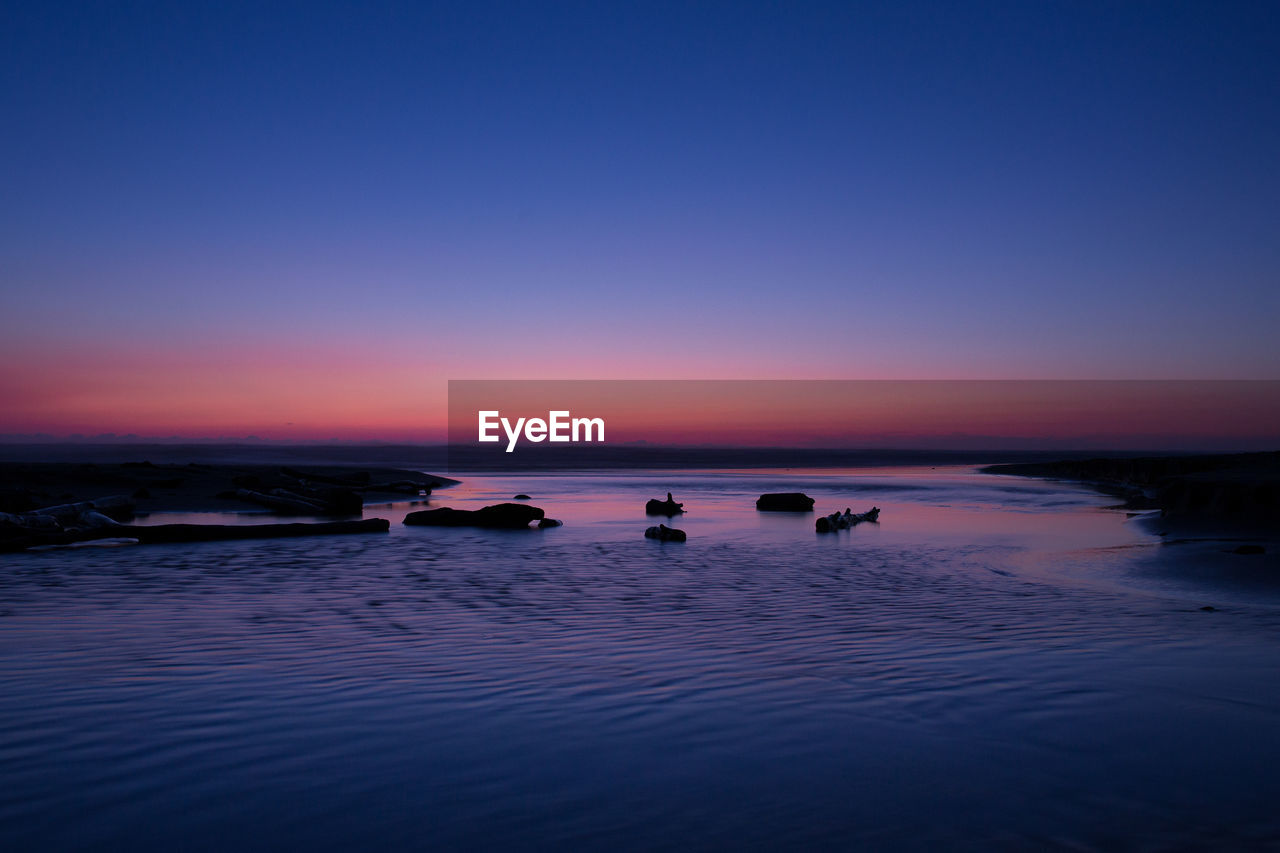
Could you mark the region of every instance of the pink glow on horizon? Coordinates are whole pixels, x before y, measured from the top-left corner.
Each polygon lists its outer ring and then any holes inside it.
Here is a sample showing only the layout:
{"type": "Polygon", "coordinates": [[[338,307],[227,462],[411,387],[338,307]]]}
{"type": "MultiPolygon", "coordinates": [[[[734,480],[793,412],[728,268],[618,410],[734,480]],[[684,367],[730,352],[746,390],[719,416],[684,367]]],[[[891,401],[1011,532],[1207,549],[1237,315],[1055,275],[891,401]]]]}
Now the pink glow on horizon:
{"type": "MultiPolygon", "coordinates": [[[[558,378],[652,379],[656,372],[670,380],[703,378],[709,375],[742,375],[752,364],[731,368],[728,356],[686,361],[678,351],[645,363],[626,355],[588,359],[516,357],[502,346],[456,348],[449,335],[389,336],[376,348],[360,342],[369,332],[354,329],[349,334],[311,337],[284,332],[269,340],[189,337],[185,342],[108,342],[88,340],[36,349],[51,353],[0,376],[0,434],[181,436],[190,438],[243,437],[306,441],[334,439],[432,442],[445,440],[449,378],[544,379],[549,373],[558,378]]],[[[1265,435],[1278,422],[1274,391],[1251,412],[1238,395],[1214,399],[1208,382],[1193,397],[1161,396],[1158,383],[1144,384],[1149,400],[1134,400],[1134,385],[1093,383],[1064,397],[1064,384],[1029,383],[1015,396],[1002,383],[884,382],[855,400],[825,396],[803,383],[762,383],[754,393],[724,392],[709,400],[698,383],[664,383],[662,396],[633,396],[624,384],[582,400],[587,407],[608,404],[612,441],[744,445],[847,443],[867,436],[910,444],[913,437],[959,434],[1037,438],[1070,436],[1172,434],[1192,436],[1265,435]]],[[[813,378],[785,362],[750,379],[813,378]]],[[[12,338],[0,348],[6,363],[20,364],[23,347],[36,342],[12,338]]],[[[571,398],[556,402],[534,397],[520,403],[532,412],[573,404],[571,398]]]]}
{"type": "Polygon", "coordinates": [[[245,437],[304,440],[345,439],[428,441],[443,439],[445,383],[436,373],[407,361],[371,363],[346,358],[344,347],[300,349],[257,345],[219,352],[194,347],[161,358],[142,348],[122,348],[100,355],[86,347],[80,351],[60,351],[57,357],[0,377],[0,396],[7,404],[0,418],[0,433],[99,434],[108,433],[163,437],[245,437]]]}

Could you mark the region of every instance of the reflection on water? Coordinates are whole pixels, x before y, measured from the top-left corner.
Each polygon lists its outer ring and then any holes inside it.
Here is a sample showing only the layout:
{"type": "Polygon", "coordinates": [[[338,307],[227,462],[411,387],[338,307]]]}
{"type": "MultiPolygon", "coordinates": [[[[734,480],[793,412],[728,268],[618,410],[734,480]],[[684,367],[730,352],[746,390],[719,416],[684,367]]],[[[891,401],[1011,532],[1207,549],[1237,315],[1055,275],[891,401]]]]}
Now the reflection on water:
{"type": "Polygon", "coordinates": [[[526,492],[565,527],[515,532],[400,527],[408,503],[366,510],[396,522],[387,535],[17,554],[0,564],[0,846],[6,849],[447,848],[899,848],[1264,846],[1280,841],[1276,656],[1280,612],[1274,598],[1147,582],[1133,566],[1160,556],[1156,541],[1082,489],[951,470],[689,472],[473,479],[433,497],[430,505],[479,506],[526,492]],[[754,512],[761,491],[806,490],[821,512],[880,505],[882,523],[820,537],[810,516],[754,512]],[[645,499],[673,491],[690,511],[673,523],[690,533],[683,546],[643,540],[645,499]]]}

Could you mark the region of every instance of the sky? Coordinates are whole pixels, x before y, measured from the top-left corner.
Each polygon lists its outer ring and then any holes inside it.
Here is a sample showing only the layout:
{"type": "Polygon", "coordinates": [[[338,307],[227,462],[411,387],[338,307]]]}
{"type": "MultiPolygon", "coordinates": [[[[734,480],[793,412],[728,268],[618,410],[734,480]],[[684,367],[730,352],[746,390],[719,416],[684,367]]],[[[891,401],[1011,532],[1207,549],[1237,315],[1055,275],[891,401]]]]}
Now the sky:
{"type": "Polygon", "coordinates": [[[1280,6],[1273,3],[854,3],[317,3],[0,3],[0,434],[117,434],[410,440],[435,438],[444,427],[447,380],[491,378],[1280,379],[1280,6]]]}

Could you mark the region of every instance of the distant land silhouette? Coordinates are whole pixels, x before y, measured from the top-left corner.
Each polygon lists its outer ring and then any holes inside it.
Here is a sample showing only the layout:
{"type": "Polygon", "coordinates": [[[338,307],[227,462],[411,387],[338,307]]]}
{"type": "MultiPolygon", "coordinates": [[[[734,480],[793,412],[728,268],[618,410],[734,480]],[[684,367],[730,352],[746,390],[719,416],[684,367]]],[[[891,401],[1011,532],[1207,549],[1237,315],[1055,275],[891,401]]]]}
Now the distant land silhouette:
{"type": "MultiPolygon", "coordinates": [[[[1085,447],[1019,448],[992,446],[978,449],[880,448],[687,447],[654,445],[560,445],[553,448],[535,445],[510,454],[487,448],[405,444],[175,443],[0,443],[0,462],[81,462],[114,463],[149,461],[158,464],[314,464],[368,466],[438,472],[545,471],[587,469],[797,468],[863,467],[918,465],[949,465],[1046,462],[1103,456],[1132,457],[1151,455],[1150,451],[1085,447]]],[[[1162,455],[1179,455],[1181,451],[1161,449],[1162,455]]],[[[1185,453],[1200,452],[1192,446],[1185,453]]]]}

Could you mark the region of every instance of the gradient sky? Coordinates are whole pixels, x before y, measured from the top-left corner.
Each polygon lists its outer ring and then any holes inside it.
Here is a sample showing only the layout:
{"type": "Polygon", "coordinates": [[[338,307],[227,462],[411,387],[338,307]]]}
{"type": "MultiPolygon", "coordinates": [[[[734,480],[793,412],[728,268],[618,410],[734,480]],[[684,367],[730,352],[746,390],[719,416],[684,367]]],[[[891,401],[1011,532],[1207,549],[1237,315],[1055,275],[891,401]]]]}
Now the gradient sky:
{"type": "Polygon", "coordinates": [[[1280,378],[1280,5],[1273,3],[405,3],[6,3],[0,18],[0,432],[415,439],[439,434],[448,378],[1280,378]]]}

